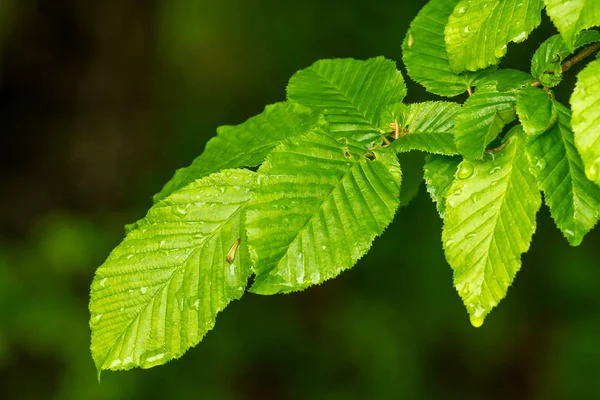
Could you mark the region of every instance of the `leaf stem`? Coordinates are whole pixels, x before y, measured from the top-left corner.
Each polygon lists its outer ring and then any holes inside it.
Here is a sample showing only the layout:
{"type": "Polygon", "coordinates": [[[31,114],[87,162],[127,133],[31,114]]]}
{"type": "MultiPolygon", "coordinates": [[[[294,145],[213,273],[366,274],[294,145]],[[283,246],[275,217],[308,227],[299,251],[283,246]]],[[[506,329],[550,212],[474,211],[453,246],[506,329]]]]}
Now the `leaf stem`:
{"type": "MultiPolygon", "coordinates": [[[[591,55],[600,50],[600,41],[587,47],[583,49],[573,57],[561,64],[561,68],[562,72],[566,72],[576,64],[591,55]]],[[[539,79],[531,84],[531,86],[538,87],[542,85],[539,79]]]]}

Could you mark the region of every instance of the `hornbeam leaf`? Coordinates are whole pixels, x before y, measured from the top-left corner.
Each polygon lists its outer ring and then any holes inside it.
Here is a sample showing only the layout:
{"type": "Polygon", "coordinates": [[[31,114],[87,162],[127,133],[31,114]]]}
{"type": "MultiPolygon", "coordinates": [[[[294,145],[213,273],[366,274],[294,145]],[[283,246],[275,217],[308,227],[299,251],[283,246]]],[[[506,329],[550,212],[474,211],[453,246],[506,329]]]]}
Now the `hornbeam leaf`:
{"type": "Polygon", "coordinates": [[[527,150],[531,159],[531,165],[537,176],[538,183],[544,194],[545,201],[557,226],[563,233],[571,245],[576,246],[580,244],[584,237],[595,225],[600,217],[600,187],[588,180],[585,175],[583,163],[580,155],[575,147],[573,133],[570,125],[571,117],[570,110],[558,102],[553,102],[558,115],[556,124],[548,131],[535,137],[528,143],[527,150]]]}
{"type": "Polygon", "coordinates": [[[258,166],[263,162],[267,154],[285,138],[306,133],[317,121],[317,113],[306,107],[290,102],[281,102],[266,107],[262,113],[237,126],[222,126],[217,129],[217,136],[209,140],[203,153],[193,161],[190,166],[177,170],[173,177],[154,198],[155,203],[177,190],[198,179],[224,169],[258,166]]]}
{"type": "Polygon", "coordinates": [[[600,60],[595,60],[587,65],[586,68],[579,73],[577,83],[571,98],[571,103],[573,111],[572,125],[575,136],[575,143],[583,160],[584,165],[587,178],[600,185],[600,60]]]}
{"type": "Polygon", "coordinates": [[[515,104],[516,106],[516,94],[513,92],[507,92],[503,93],[491,90],[487,87],[480,87],[476,93],[469,97],[458,114],[454,131],[455,139],[458,150],[465,157],[471,159],[482,159],[485,150],[488,144],[492,142],[503,129],[505,125],[513,121],[516,117],[515,104]]]}
{"type": "Polygon", "coordinates": [[[444,219],[445,215],[446,201],[449,189],[454,181],[458,166],[462,162],[462,157],[451,157],[436,155],[428,155],[424,167],[424,178],[427,190],[432,200],[436,203],[436,207],[441,218],[444,219]]]}
{"type": "Polygon", "coordinates": [[[230,301],[241,297],[251,272],[244,233],[242,216],[256,182],[256,173],[246,170],[227,170],[196,181],[155,204],[148,213],[113,251],[103,265],[98,268],[92,285],[90,306],[92,335],[91,350],[98,370],[127,370],[135,367],[148,368],[165,363],[182,355],[188,349],[197,344],[214,325],[216,314],[227,306],[230,301]]]}
{"type": "Polygon", "coordinates": [[[536,78],[546,87],[553,87],[559,84],[562,80],[563,73],[562,68],[562,63],[565,58],[572,54],[575,49],[586,45],[592,43],[600,41],[600,32],[592,30],[582,32],[578,37],[575,43],[573,50],[569,49],[560,35],[555,35],[546,40],[536,51],[532,60],[531,67],[531,74],[536,78]]]}
{"type": "Polygon", "coordinates": [[[543,0],[468,0],[457,3],[445,29],[445,41],[452,70],[457,73],[467,70],[474,71],[498,64],[499,60],[506,54],[507,44],[512,41],[516,43],[524,41],[531,32],[535,28],[541,23],[541,11],[543,7],[543,0]]]}
{"type": "Polygon", "coordinates": [[[344,138],[336,139],[323,132],[311,132],[305,136],[287,141],[273,151],[258,171],[259,184],[247,212],[246,224],[249,248],[254,263],[256,275],[251,291],[260,294],[284,293],[301,290],[312,285],[322,283],[354,265],[369,249],[373,240],[391,222],[398,207],[401,173],[395,153],[388,149],[379,147],[371,150],[359,142],[344,138]]]}
{"type": "Polygon", "coordinates": [[[382,133],[377,126],[380,113],[384,107],[402,100],[406,94],[406,89],[402,75],[396,68],[395,62],[378,57],[364,61],[351,59],[334,59],[318,61],[308,68],[298,72],[291,78],[287,90],[289,99],[324,113],[329,125],[331,135],[335,137],[347,137],[364,143],[369,146],[381,143],[382,133]]]}
{"type": "Polygon", "coordinates": [[[380,123],[382,127],[391,127],[399,137],[391,144],[390,148],[399,153],[417,150],[438,154],[451,155],[458,154],[454,140],[453,131],[457,114],[460,109],[460,105],[456,103],[444,102],[426,102],[407,105],[399,103],[386,108],[382,114],[380,123]]]}
{"type": "Polygon", "coordinates": [[[454,8],[460,0],[430,0],[419,12],[411,24],[402,46],[403,60],[409,76],[418,83],[424,86],[429,92],[443,96],[452,97],[465,92],[476,85],[478,79],[488,71],[455,73],[451,70],[444,39],[444,29],[454,8]]]}
{"type": "Polygon", "coordinates": [[[446,204],[446,215],[444,220],[443,239],[446,257],[454,272],[454,284],[468,310],[473,326],[479,327],[488,313],[503,299],[521,265],[520,255],[528,250],[536,225],[536,214],[541,204],[541,197],[535,178],[529,170],[529,165],[524,148],[524,136],[519,126],[509,132],[503,149],[493,154],[487,155],[483,161],[464,161],[458,166],[457,178],[450,188],[446,204]]]}
{"type": "Polygon", "coordinates": [[[548,15],[561,34],[568,49],[574,50],[577,36],[582,30],[595,26],[600,26],[600,2],[597,0],[573,0],[569,1],[559,0],[544,0],[546,7],[546,11],[548,15]]]}
{"type": "Polygon", "coordinates": [[[557,113],[549,94],[543,90],[538,88],[529,86],[522,89],[517,93],[517,97],[516,110],[523,129],[527,135],[533,135],[542,133],[551,128],[557,120],[557,113]]]}
{"type": "Polygon", "coordinates": [[[489,90],[491,89],[500,92],[504,92],[513,91],[532,84],[535,80],[532,76],[522,71],[510,69],[498,69],[500,70],[490,72],[487,74],[479,81],[478,86],[483,87],[489,90]]]}

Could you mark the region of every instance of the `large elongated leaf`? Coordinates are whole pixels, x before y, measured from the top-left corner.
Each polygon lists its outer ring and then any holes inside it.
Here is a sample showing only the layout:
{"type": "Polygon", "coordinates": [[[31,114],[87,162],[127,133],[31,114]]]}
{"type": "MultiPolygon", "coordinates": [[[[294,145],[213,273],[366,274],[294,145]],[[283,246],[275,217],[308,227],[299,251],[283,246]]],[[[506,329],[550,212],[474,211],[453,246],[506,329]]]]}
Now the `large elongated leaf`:
{"type": "Polygon", "coordinates": [[[330,134],[335,137],[348,137],[369,145],[381,143],[382,132],[377,127],[380,112],[386,106],[402,101],[407,92],[402,75],[396,68],[395,62],[379,57],[364,61],[351,59],[340,59],[320,60],[308,68],[297,72],[291,79],[287,89],[289,99],[324,113],[330,125],[330,134]]]}
{"type": "Polygon", "coordinates": [[[597,0],[573,0],[569,1],[559,0],[544,0],[546,7],[546,11],[550,18],[561,34],[567,47],[571,50],[574,50],[577,35],[583,30],[595,26],[600,26],[600,2],[597,0]]]}
{"type": "Polygon", "coordinates": [[[189,348],[197,344],[214,324],[217,313],[243,294],[250,271],[244,235],[242,215],[255,184],[255,173],[245,170],[227,170],[196,181],[159,202],[150,209],[148,213],[114,250],[97,272],[92,284],[90,305],[92,337],[91,350],[98,370],[121,370],[136,367],[149,368],[179,357],[189,348]],[[235,255],[234,249],[239,240],[243,241],[235,255]]]}
{"type": "Polygon", "coordinates": [[[485,72],[469,72],[455,73],[451,70],[444,38],[444,30],[448,20],[459,0],[430,0],[419,12],[411,24],[402,46],[404,63],[410,77],[423,86],[430,92],[443,96],[452,97],[465,92],[471,87],[475,85],[477,81],[485,72]]]}
{"type": "Polygon", "coordinates": [[[558,114],[557,122],[552,129],[534,138],[528,145],[527,149],[532,161],[532,165],[539,183],[539,187],[543,190],[546,203],[556,224],[568,240],[571,245],[575,246],[579,245],[586,234],[597,222],[600,217],[600,188],[586,178],[582,160],[575,147],[573,133],[570,126],[571,115],[569,109],[559,103],[555,102],[555,107],[558,114]]]}
{"type": "Polygon", "coordinates": [[[521,89],[517,94],[516,110],[525,133],[532,135],[544,132],[550,128],[556,121],[557,117],[557,113],[549,94],[543,90],[532,86],[521,89]]]}
{"type": "Polygon", "coordinates": [[[576,87],[571,98],[571,103],[573,111],[572,125],[575,136],[575,143],[583,160],[587,177],[591,180],[600,185],[600,60],[595,60],[588,65],[584,70],[579,73],[576,87]]]}
{"type": "Polygon", "coordinates": [[[546,40],[536,51],[532,60],[531,67],[531,74],[536,78],[546,87],[553,87],[559,84],[562,80],[563,73],[562,68],[562,63],[565,58],[572,54],[575,49],[591,43],[600,41],[600,32],[596,31],[584,31],[578,37],[572,50],[565,43],[561,35],[555,35],[546,40]]]}
{"type": "Polygon", "coordinates": [[[478,89],[478,91],[465,102],[457,117],[454,131],[456,144],[460,153],[467,158],[472,159],[482,159],[485,150],[488,144],[492,142],[503,129],[505,125],[513,121],[516,117],[516,94],[512,92],[501,93],[496,91],[478,89]]]}
{"type": "Polygon", "coordinates": [[[454,181],[458,167],[462,160],[462,157],[451,157],[436,155],[431,155],[427,157],[424,167],[424,178],[428,192],[433,201],[436,203],[436,207],[441,218],[444,219],[445,215],[446,201],[449,189],[454,181]]]}
{"type": "Polygon", "coordinates": [[[297,291],[334,277],[342,271],[351,267],[368,251],[374,238],[390,223],[399,204],[399,191],[401,175],[396,155],[391,150],[378,147],[372,152],[361,143],[343,138],[336,139],[322,132],[311,132],[304,137],[285,142],[271,153],[259,171],[259,185],[252,202],[248,209],[246,222],[249,248],[255,265],[256,277],[251,291],[262,294],[297,291]]]}
{"type": "Polygon", "coordinates": [[[541,197],[535,178],[529,170],[529,164],[525,154],[524,136],[520,127],[516,127],[508,134],[509,141],[505,148],[493,155],[489,155],[482,161],[463,161],[459,167],[457,178],[451,186],[446,203],[446,215],[444,220],[443,239],[446,257],[454,272],[454,284],[469,312],[472,324],[477,327],[481,325],[485,317],[505,296],[521,264],[520,255],[528,250],[536,226],[535,217],[541,203],[541,197]]]}
{"type": "Polygon", "coordinates": [[[540,24],[543,5],[543,0],[469,0],[458,3],[453,12],[445,29],[445,40],[452,70],[458,72],[467,70],[474,71],[496,64],[506,53],[508,43],[512,41],[517,43],[524,41],[532,30],[540,24]]]}
{"type": "Polygon", "coordinates": [[[175,191],[198,179],[224,169],[259,166],[269,152],[285,138],[305,133],[317,122],[317,113],[306,107],[290,102],[280,102],[266,107],[264,112],[237,126],[222,126],[217,129],[217,135],[208,142],[203,153],[193,161],[190,166],[177,170],[173,177],[154,198],[155,203],[175,191]]]}
{"type": "Polygon", "coordinates": [[[439,154],[450,155],[458,154],[454,140],[453,132],[457,115],[460,109],[460,105],[456,103],[444,102],[426,102],[406,105],[398,103],[387,108],[383,111],[380,123],[382,127],[388,127],[389,124],[396,125],[394,129],[398,130],[399,137],[390,146],[393,150],[400,153],[416,150],[439,154]]]}

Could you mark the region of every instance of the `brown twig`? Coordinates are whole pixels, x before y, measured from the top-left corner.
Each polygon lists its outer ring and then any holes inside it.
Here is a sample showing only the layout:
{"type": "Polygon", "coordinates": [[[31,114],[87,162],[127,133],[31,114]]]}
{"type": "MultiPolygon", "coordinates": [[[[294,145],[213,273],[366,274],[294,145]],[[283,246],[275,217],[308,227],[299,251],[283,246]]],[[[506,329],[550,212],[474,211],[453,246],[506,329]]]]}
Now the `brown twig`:
{"type": "MultiPolygon", "coordinates": [[[[600,50],[600,41],[587,47],[582,50],[574,56],[568,60],[561,64],[561,69],[563,73],[567,71],[576,64],[591,55],[600,50]]],[[[538,87],[542,85],[539,79],[531,84],[531,86],[538,87]]]]}

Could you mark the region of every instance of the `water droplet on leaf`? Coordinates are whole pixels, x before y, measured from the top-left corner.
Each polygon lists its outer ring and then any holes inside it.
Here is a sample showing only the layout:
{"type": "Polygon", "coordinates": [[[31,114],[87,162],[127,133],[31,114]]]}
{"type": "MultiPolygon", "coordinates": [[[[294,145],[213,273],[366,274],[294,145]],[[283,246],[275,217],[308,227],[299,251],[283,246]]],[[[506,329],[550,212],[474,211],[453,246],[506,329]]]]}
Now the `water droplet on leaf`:
{"type": "Polygon", "coordinates": [[[473,171],[474,169],[472,164],[468,162],[463,162],[460,167],[457,173],[457,177],[462,180],[466,179],[473,175],[473,171]]]}
{"type": "Polygon", "coordinates": [[[462,1],[456,6],[453,12],[453,17],[454,15],[457,19],[465,15],[468,10],[470,5],[470,1],[462,1]]]}

